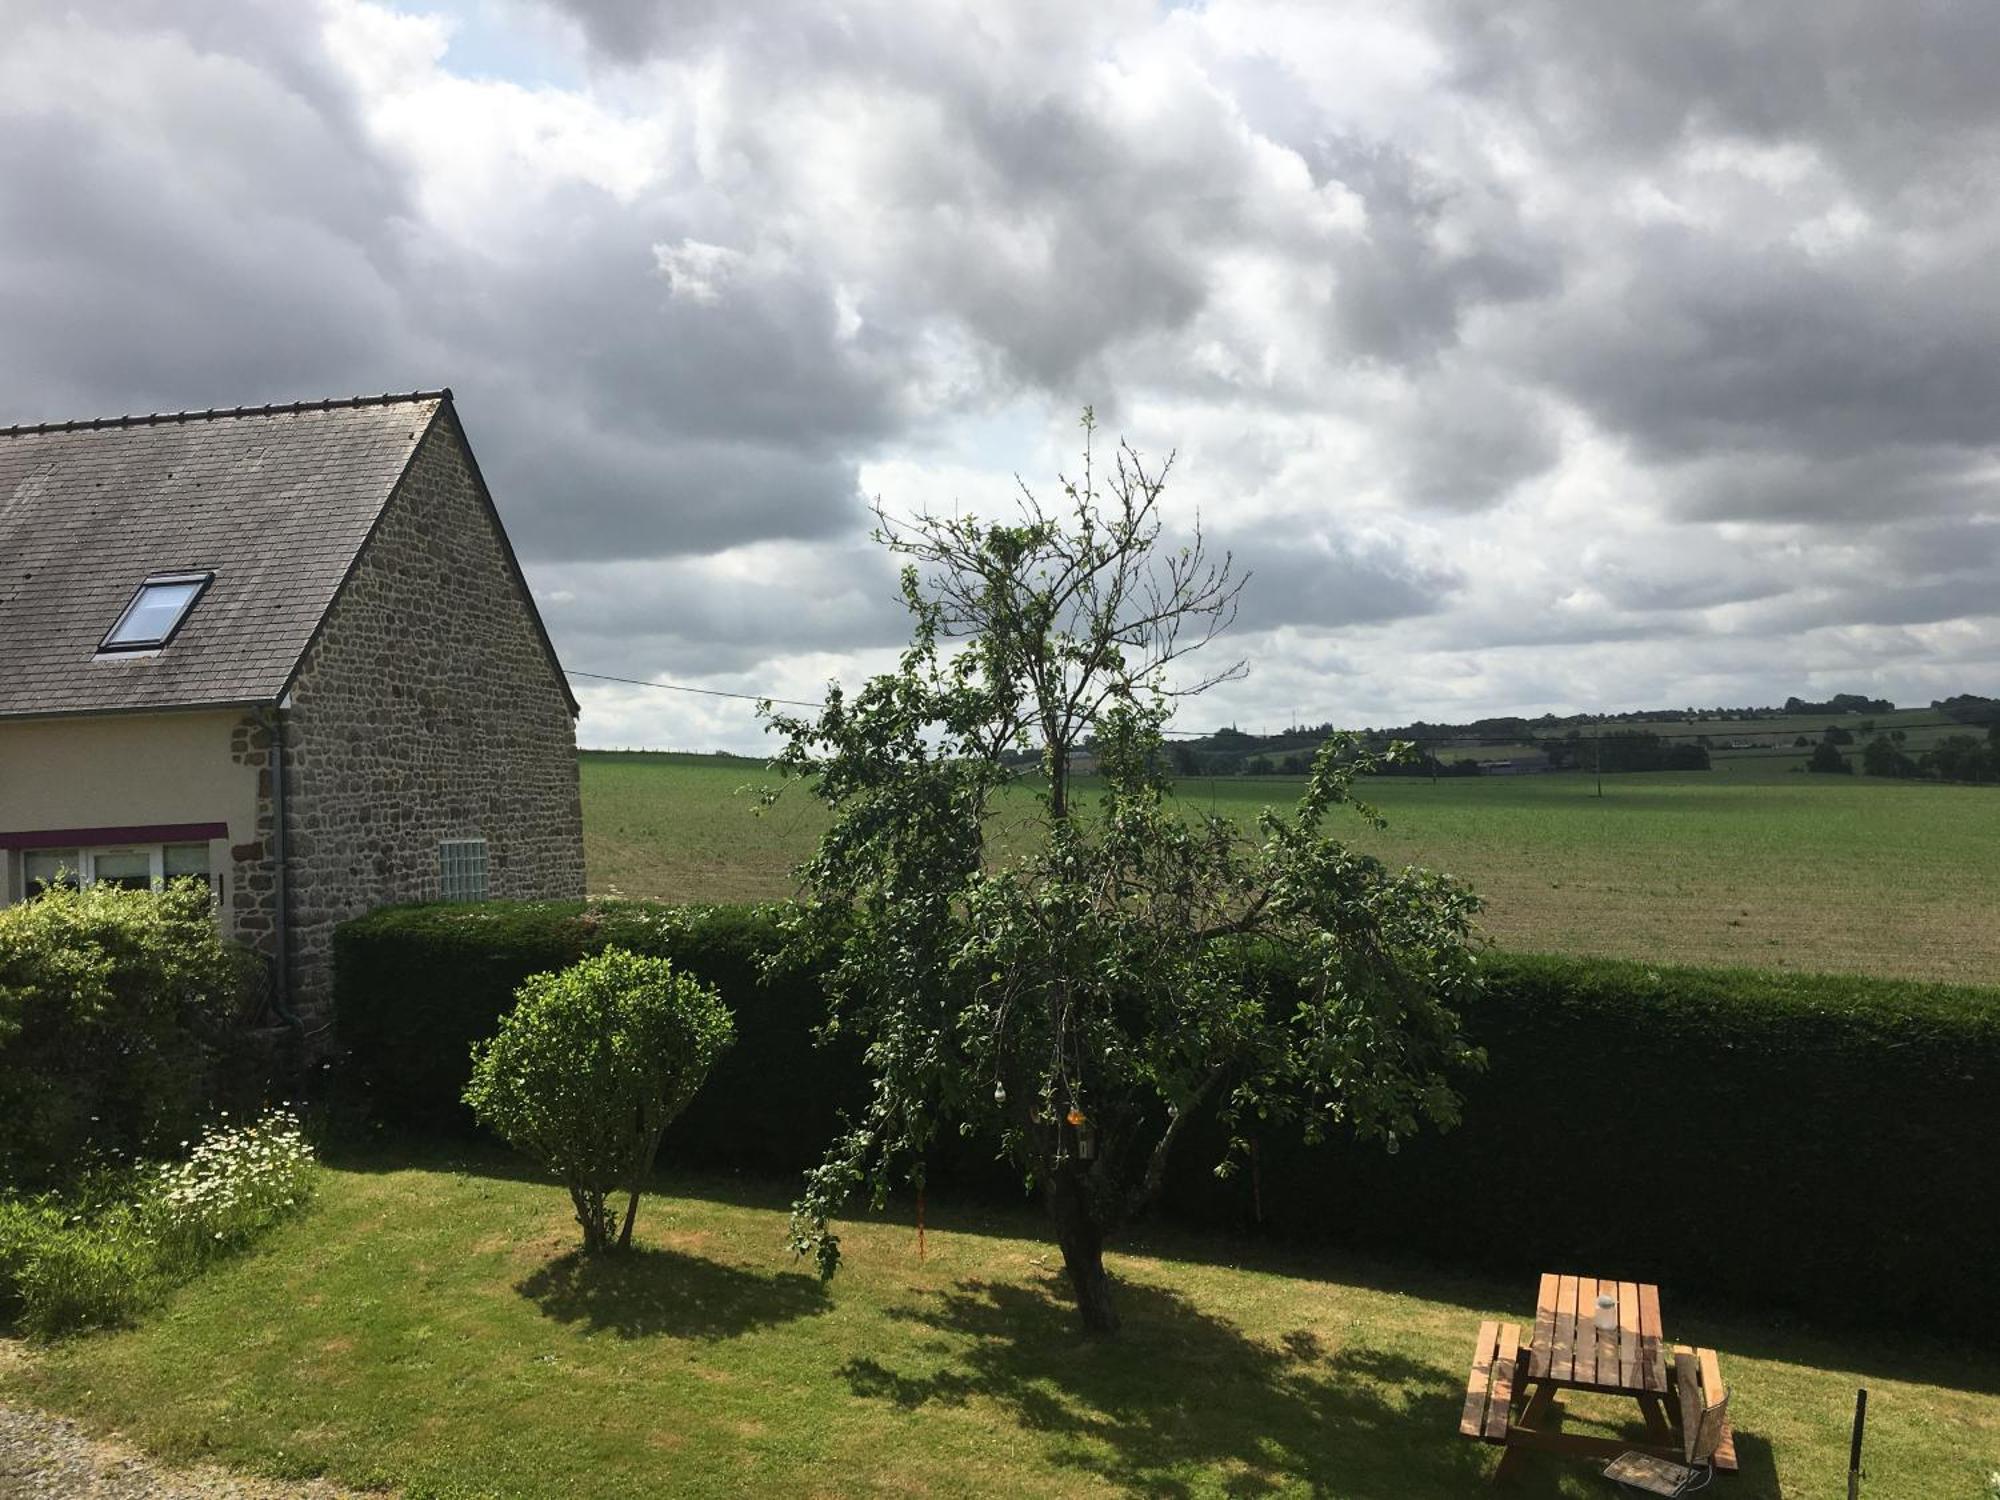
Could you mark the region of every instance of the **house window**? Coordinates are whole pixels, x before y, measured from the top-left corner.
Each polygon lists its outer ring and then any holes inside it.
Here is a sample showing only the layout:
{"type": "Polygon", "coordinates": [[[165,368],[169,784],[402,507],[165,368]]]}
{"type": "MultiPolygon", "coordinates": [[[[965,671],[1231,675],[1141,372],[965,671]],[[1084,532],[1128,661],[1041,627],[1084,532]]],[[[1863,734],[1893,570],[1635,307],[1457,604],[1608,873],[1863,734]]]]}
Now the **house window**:
{"type": "Polygon", "coordinates": [[[135,890],[150,890],[157,877],[159,850],[155,848],[129,848],[82,851],[85,884],[107,884],[135,890]]]}
{"type": "Polygon", "coordinates": [[[210,573],[155,574],[144,580],[101,644],[100,651],[109,652],[160,648],[169,642],[214,576],[210,573]]]}
{"type": "Polygon", "coordinates": [[[166,881],[186,877],[197,878],[214,890],[216,883],[210,869],[209,846],[204,842],[94,848],[30,849],[22,854],[22,882],[26,894],[32,897],[58,883],[72,888],[100,883],[146,891],[166,881]]]}
{"type": "Polygon", "coordinates": [[[28,850],[23,855],[23,884],[28,896],[35,896],[58,884],[74,888],[78,883],[80,867],[79,853],[75,850],[28,850]]]}
{"type": "Polygon", "coordinates": [[[476,901],[485,899],[488,893],[487,841],[483,839],[445,840],[440,843],[441,899],[448,901],[476,901]]]}
{"type": "Polygon", "coordinates": [[[214,885],[209,862],[209,845],[205,842],[167,844],[162,846],[162,877],[168,881],[184,878],[198,879],[213,889],[214,885]]]}

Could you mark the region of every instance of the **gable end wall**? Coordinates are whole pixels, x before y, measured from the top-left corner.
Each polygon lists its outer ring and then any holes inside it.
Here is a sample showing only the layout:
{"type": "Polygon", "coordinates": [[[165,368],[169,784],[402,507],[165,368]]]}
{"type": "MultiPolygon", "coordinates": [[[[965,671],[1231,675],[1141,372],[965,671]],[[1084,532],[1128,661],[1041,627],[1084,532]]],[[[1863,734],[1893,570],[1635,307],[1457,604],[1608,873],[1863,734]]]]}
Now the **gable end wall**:
{"type": "Polygon", "coordinates": [[[454,422],[442,415],[427,434],[295,678],[285,722],[289,938],[295,1007],[311,1020],[325,1020],[331,994],[331,932],[340,921],[385,904],[439,897],[441,840],[486,838],[491,897],[545,899],[582,896],[585,884],[574,724],[563,683],[531,620],[454,422]]]}

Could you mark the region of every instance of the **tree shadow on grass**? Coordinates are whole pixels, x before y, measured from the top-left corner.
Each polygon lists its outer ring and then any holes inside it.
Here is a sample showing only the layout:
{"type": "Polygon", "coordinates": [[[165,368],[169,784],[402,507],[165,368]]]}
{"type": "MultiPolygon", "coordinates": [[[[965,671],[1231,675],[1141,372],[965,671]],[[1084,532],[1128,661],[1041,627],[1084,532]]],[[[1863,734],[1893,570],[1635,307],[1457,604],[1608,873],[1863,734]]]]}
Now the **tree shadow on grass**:
{"type": "Polygon", "coordinates": [[[829,1306],[825,1288],[817,1278],[797,1273],[761,1274],[673,1250],[639,1247],[620,1253],[589,1257],[576,1250],[555,1259],[517,1283],[516,1290],[550,1319],[630,1339],[659,1336],[712,1340],[730,1338],[823,1312],[829,1306]]]}
{"type": "MultiPolygon", "coordinates": [[[[1125,1330],[1114,1340],[1090,1340],[1077,1333],[1063,1282],[1054,1278],[1037,1286],[969,1280],[890,1314],[936,1331],[931,1368],[894,1368],[876,1359],[852,1359],[841,1369],[853,1394],[904,1409],[995,1401],[1027,1432],[1040,1436],[1049,1460],[1125,1488],[1172,1497],[1221,1479],[1227,1493],[1253,1497],[1303,1483],[1313,1491],[1358,1500],[1404,1500],[1484,1494],[1499,1452],[1457,1435],[1466,1375],[1391,1351],[1361,1346],[1328,1351],[1310,1330],[1297,1330],[1267,1344],[1167,1288],[1125,1280],[1118,1289],[1125,1330]]],[[[1594,1482],[1601,1463],[1533,1454],[1508,1491],[1524,1497],[1557,1497],[1566,1477],[1594,1482]]],[[[1740,1438],[1746,1473],[1730,1486],[1739,1500],[1765,1500],[1778,1494],[1767,1445],[1740,1438]]]]}
{"type": "Polygon", "coordinates": [[[970,1281],[891,1314],[936,1330],[942,1361],[930,1372],[895,1371],[874,1360],[854,1360],[842,1369],[854,1393],[909,1409],[985,1398],[1005,1406],[1023,1429],[1042,1436],[1050,1459],[1120,1486],[1168,1496],[1189,1493],[1196,1475],[1221,1477],[1229,1494],[1260,1495],[1303,1480],[1317,1491],[1365,1500],[1475,1494],[1492,1462],[1480,1446],[1455,1439],[1464,1376],[1365,1347],[1329,1354],[1303,1329],[1274,1344],[1264,1344],[1167,1288],[1127,1280],[1118,1289],[1125,1330],[1114,1340],[1090,1340],[1077,1333],[1063,1283],[1053,1278],[1039,1286],[970,1281]]]}

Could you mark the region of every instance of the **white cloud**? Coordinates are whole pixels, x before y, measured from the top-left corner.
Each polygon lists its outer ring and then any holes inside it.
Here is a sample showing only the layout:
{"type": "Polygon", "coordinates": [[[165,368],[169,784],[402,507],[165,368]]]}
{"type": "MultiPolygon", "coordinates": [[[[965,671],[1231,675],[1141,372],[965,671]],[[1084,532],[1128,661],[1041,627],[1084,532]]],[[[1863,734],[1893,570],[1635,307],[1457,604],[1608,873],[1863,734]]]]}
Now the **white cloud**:
{"type": "MultiPolygon", "coordinates": [[[[2000,381],[1999,30],[1972,5],[1942,7],[1928,30],[1798,0],[1751,11],[1225,1],[1160,11],[1143,2],[735,7],[718,0],[312,0],[307,21],[254,4],[28,0],[0,62],[0,398],[22,419],[451,383],[564,655],[578,668],[797,697],[882,660],[899,627],[889,567],[863,545],[866,498],[997,511],[1020,473],[1045,491],[1074,463],[1079,407],[1153,454],[1179,448],[1169,519],[1203,523],[1259,575],[1237,644],[1257,670],[1200,710],[1207,718],[1367,720],[1758,698],[1854,688],[1916,698],[1991,687],[2000,670],[2000,448],[1990,418],[2000,381]]],[[[758,745],[745,704],[602,684],[585,688],[587,742],[758,745]]]]}

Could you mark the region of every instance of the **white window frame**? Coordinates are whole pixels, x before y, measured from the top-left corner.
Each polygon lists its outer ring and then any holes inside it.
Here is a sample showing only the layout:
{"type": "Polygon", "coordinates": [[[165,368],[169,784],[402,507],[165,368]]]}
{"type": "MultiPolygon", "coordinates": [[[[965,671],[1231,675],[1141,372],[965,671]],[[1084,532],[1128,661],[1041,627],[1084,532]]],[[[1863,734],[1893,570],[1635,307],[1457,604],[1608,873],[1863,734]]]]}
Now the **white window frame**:
{"type": "MultiPolygon", "coordinates": [[[[148,858],[148,874],[151,885],[157,890],[165,886],[164,858],[165,843],[153,844],[128,844],[84,847],[52,846],[17,851],[20,885],[17,901],[28,899],[30,878],[26,869],[29,855],[58,855],[62,866],[74,874],[80,888],[97,883],[96,862],[102,855],[144,853],[148,858]]],[[[176,843],[204,843],[211,844],[207,882],[219,913],[223,897],[223,876],[213,856],[212,841],[183,840],[176,843]]]]}
{"type": "Polygon", "coordinates": [[[78,873],[81,883],[86,887],[97,882],[96,863],[101,856],[110,855],[145,854],[148,858],[149,877],[154,886],[164,885],[163,864],[163,845],[146,845],[128,844],[79,849],[78,873]]]}

